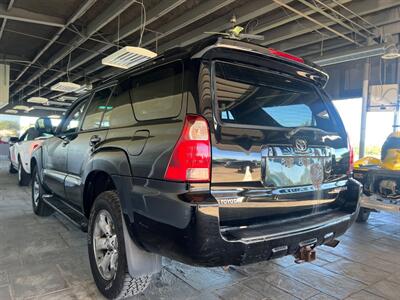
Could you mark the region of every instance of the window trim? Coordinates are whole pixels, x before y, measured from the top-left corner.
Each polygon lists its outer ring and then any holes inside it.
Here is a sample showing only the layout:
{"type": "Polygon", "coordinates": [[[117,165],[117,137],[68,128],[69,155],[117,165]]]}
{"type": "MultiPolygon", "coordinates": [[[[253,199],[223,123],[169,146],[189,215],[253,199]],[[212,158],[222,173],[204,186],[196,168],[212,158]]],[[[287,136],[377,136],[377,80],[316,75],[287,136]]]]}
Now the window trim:
{"type": "Polygon", "coordinates": [[[276,72],[268,70],[261,69],[251,65],[247,65],[242,63],[233,63],[233,62],[216,59],[217,60],[212,60],[210,66],[209,64],[210,72],[211,92],[212,108],[215,120],[216,120],[218,125],[226,127],[264,130],[287,131],[297,127],[286,127],[268,126],[254,125],[231,123],[224,122],[221,118],[218,112],[218,106],[216,94],[216,84],[215,67],[216,63],[230,64],[231,65],[252,69],[270,74],[276,75],[293,79],[300,81],[309,86],[318,94],[325,105],[328,112],[332,116],[331,120],[333,124],[337,129],[342,131],[342,127],[337,121],[337,114],[332,110],[333,104],[329,105],[328,97],[322,91],[312,84],[300,78],[286,74],[281,73],[277,74],[276,72]]]}

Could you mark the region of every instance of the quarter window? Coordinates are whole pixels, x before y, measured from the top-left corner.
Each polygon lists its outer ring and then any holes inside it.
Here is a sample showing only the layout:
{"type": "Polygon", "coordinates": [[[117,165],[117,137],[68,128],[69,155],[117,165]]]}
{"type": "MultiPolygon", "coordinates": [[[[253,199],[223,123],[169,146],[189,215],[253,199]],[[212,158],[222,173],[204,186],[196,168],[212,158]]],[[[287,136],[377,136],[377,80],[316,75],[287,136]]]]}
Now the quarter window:
{"type": "Polygon", "coordinates": [[[160,67],[140,76],[134,80],[131,95],[135,116],[138,121],[143,121],[175,117],[178,116],[181,110],[182,100],[182,91],[183,67],[181,62],[177,62],[169,65],[160,67]]]}
{"type": "Polygon", "coordinates": [[[111,88],[107,88],[96,92],[95,93],[91,101],[89,106],[82,126],[82,130],[88,130],[95,129],[99,128],[104,113],[109,107],[106,105],[111,93],[111,88]]]}

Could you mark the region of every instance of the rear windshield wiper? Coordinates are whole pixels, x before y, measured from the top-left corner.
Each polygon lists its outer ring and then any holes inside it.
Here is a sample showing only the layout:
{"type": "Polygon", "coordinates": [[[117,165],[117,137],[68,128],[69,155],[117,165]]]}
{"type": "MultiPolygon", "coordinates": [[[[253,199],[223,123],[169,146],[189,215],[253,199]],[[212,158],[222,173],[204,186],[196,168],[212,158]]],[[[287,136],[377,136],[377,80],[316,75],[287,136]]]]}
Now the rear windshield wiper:
{"type": "Polygon", "coordinates": [[[286,133],[286,137],[289,139],[294,136],[294,135],[300,131],[311,131],[320,133],[324,135],[338,134],[336,133],[328,132],[322,129],[313,127],[297,127],[290,130],[290,131],[286,133]]]}

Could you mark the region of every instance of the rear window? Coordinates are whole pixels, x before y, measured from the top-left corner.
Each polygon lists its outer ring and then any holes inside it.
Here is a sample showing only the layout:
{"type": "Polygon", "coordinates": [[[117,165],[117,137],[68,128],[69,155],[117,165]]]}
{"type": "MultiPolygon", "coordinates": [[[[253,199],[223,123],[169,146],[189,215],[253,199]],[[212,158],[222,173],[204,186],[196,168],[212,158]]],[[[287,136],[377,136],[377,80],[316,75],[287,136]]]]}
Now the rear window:
{"type": "Polygon", "coordinates": [[[221,122],[240,125],[253,126],[279,127],[283,128],[306,127],[313,127],[329,131],[334,131],[335,127],[327,108],[326,104],[313,86],[302,81],[249,67],[220,62],[216,62],[214,75],[217,105],[217,112],[221,122]]]}

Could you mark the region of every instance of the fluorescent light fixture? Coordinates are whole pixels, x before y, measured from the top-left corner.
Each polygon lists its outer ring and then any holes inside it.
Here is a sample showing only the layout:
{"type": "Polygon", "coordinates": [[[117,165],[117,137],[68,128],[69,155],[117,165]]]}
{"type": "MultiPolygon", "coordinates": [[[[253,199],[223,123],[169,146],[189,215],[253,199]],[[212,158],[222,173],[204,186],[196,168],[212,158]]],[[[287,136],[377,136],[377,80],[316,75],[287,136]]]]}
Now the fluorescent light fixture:
{"type": "Polygon", "coordinates": [[[70,92],[74,92],[81,88],[81,85],[75,83],[69,82],[59,82],[49,88],[53,91],[64,92],[68,93],[70,92]]]}
{"type": "Polygon", "coordinates": [[[385,53],[380,57],[383,59],[388,60],[400,58],[400,54],[398,49],[396,45],[395,44],[391,44],[393,45],[389,45],[386,49],[385,47],[385,53]]]}
{"type": "Polygon", "coordinates": [[[12,114],[17,114],[18,112],[18,111],[13,109],[9,109],[5,111],[5,113],[12,114]]]}
{"type": "Polygon", "coordinates": [[[78,94],[83,94],[88,92],[92,90],[93,87],[92,84],[84,84],[86,85],[82,85],[79,89],[74,92],[78,94]]]}
{"type": "Polygon", "coordinates": [[[29,111],[30,109],[30,107],[23,105],[17,105],[13,107],[14,110],[18,110],[29,111]]]}
{"type": "Polygon", "coordinates": [[[57,119],[61,117],[58,115],[49,115],[48,118],[55,119],[57,119]]]}
{"type": "Polygon", "coordinates": [[[46,104],[48,101],[48,99],[43,97],[32,97],[28,99],[27,102],[31,103],[42,104],[46,104]]]}
{"type": "Polygon", "coordinates": [[[72,96],[64,95],[60,97],[59,96],[58,101],[64,102],[67,101],[74,101],[78,99],[78,97],[72,96]]]}
{"type": "Polygon", "coordinates": [[[144,48],[138,47],[127,46],[117,51],[102,59],[102,64],[114,67],[123,69],[127,69],[151,59],[157,56],[157,53],[151,51],[144,48]]]}

